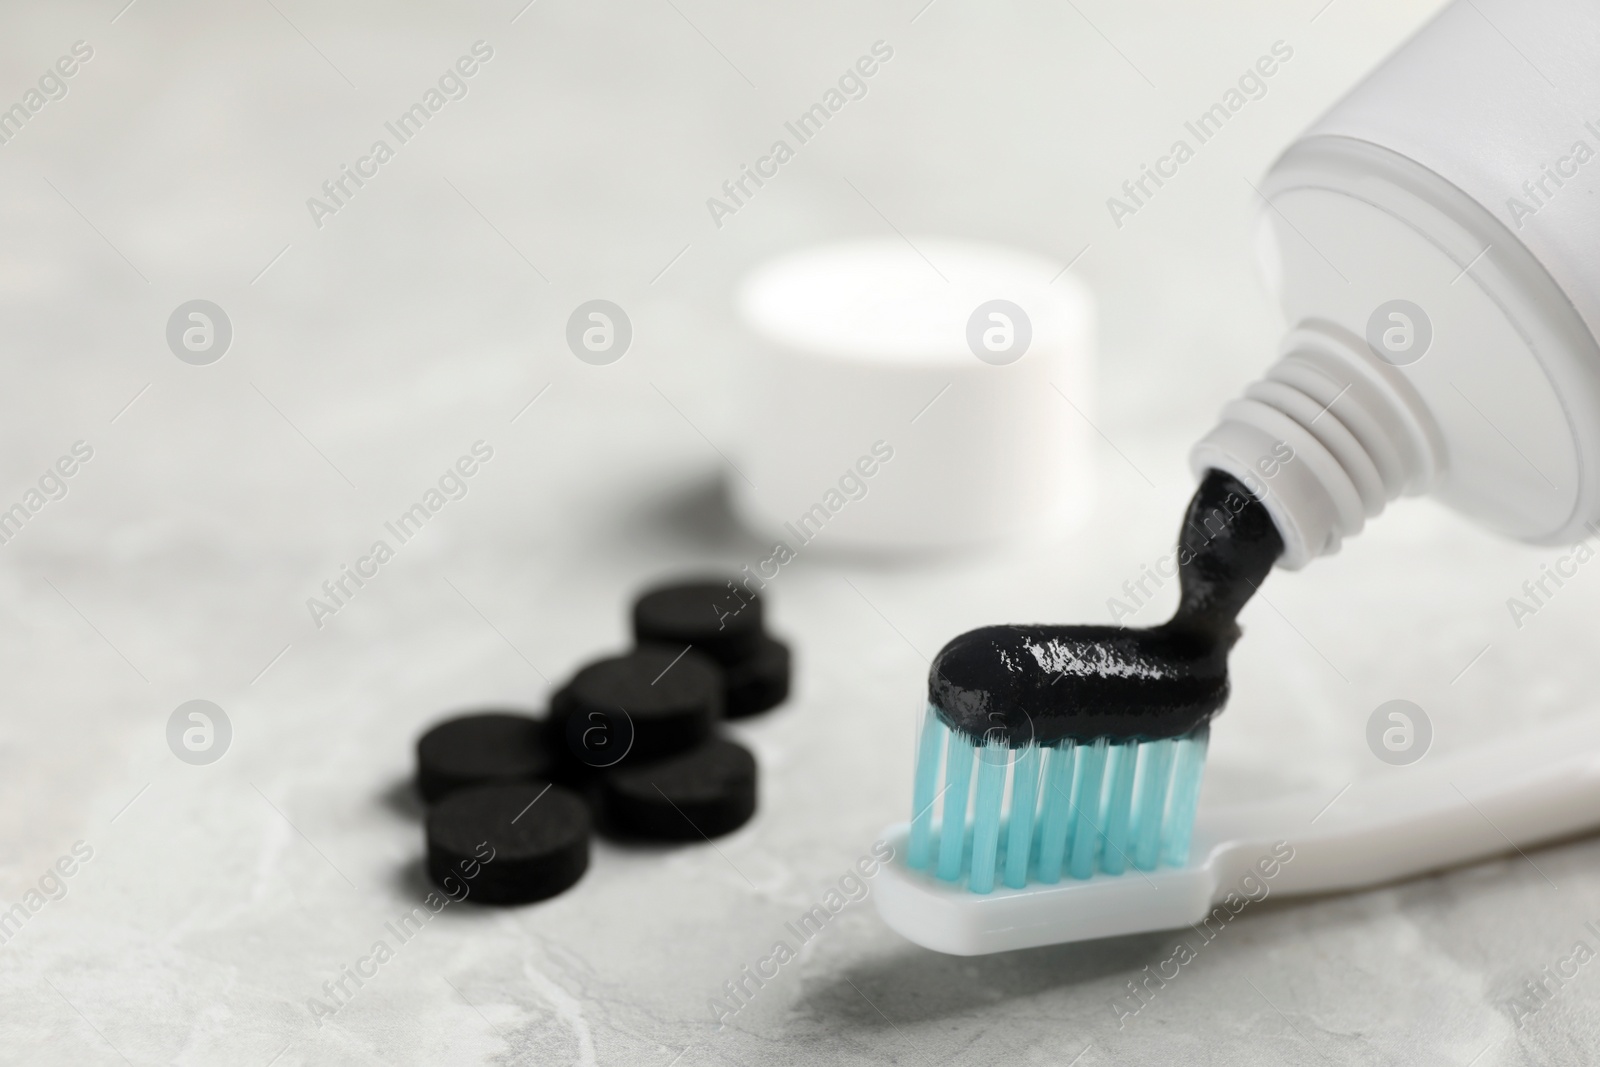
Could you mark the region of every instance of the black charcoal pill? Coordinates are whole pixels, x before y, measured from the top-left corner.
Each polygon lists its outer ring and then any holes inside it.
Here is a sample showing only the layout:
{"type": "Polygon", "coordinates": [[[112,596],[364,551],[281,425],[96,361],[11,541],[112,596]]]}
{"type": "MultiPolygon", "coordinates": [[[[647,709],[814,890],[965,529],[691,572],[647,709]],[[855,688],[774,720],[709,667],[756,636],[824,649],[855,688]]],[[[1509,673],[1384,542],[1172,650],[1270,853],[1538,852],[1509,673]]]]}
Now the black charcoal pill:
{"type": "Polygon", "coordinates": [[[791,667],[791,654],[787,644],[763,635],[753,653],[738,662],[724,667],[725,685],[725,714],[728,719],[752,715],[769,709],[783,702],[789,694],[791,667]]]}
{"type": "Polygon", "coordinates": [[[576,884],[588,866],[591,825],[588,807],[578,796],[559,786],[541,782],[488,785],[454,792],[430,810],[426,822],[428,875],[451,899],[493,904],[520,904],[546,899],[576,884]]]}
{"type": "Polygon", "coordinates": [[[618,769],[605,777],[600,794],[606,830],[626,836],[666,840],[699,840],[726,834],[745,824],[755,812],[757,803],[757,764],[750,751],[727,739],[714,739],[690,751],[657,762],[618,769]]]}
{"type": "Polygon", "coordinates": [[[552,699],[550,737],[561,746],[563,761],[597,769],[660,758],[692,747],[707,739],[723,714],[723,677],[716,663],[693,649],[649,645],[622,656],[610,657],[584,666],[552,699]]]}
{"type": "Polygon", "coordinates": [[[680,647],[692,645],[725,665],[740,660],[754,651],[762,634],[763,616],[760,597],[735,582],[708,579],[660,586],[647,591],[636,600],[633,609],[633,628],[636,641],[641,644],[657,642],[680,647]]]}
{"type": "Polygon", "coordinates": [[[451,718],[429,729],[417,742],[417,785],[424,799],[431,804],[454,790],[491,783],[549,778],[554,760],[545,740],[544,724],[530,716],[507,712],[490,711],[451,718]]]}

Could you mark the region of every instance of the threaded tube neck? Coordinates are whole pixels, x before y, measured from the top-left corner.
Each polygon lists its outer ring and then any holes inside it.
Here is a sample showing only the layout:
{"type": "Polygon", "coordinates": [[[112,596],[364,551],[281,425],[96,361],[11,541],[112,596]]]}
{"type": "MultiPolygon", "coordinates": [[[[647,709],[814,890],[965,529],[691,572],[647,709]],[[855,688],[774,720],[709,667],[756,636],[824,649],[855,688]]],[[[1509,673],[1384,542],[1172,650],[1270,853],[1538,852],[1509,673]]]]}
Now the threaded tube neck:
{"type": "Polygon", "coordinates": [[[1284,353],[1262,378],[1225,406],[1218,424],[1191,452],[1191,466],[1198,477],[1211,468],[1232,474],[1263,502],[1284,540],[1283,568],[1298,569],[1314,558],[1337,551],[1345,537],[1354,536],[1395,497],[1423,493],[1436,481],[1444,457],[1439,431],[1398,369],[1378,359],[1363,341],[1328,323],[1306,321],[1285,338],[1284,353]]]}

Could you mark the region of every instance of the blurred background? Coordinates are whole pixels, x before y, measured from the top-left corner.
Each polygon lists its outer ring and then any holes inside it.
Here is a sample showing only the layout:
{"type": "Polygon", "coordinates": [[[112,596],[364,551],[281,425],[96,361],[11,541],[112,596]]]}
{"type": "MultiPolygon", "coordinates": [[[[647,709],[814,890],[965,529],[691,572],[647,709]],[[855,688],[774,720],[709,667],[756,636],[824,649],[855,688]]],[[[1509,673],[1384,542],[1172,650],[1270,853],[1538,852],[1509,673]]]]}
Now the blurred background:
{"type": "MultiPolygon", "coordinates": [[[[1168,946],[1142,938],[962,962],[912,949],[860,906],[733,1026],[716,1032],[705,1004],[908,803],[911,729],[929,656],[961,629],[1001,621],[1110,621],[1108,599],[1170,546],[1192,484],[1185,456],[1225,402],[1270,362],[1282,327],[1253,264],[1253,185],[1285,144],[1442,5],[1435,1],[716,4],[701,1],[408,4],[109,2],[6,6],[0,38],[0,106],[11,106],[81,40],[93,55],[0,149],[0,311],[6,351],[0,406],[0,508],[14,503],[79,440],[94,456],[0,551],[0,902],[10,904],[78,839],[95,857],[0,953],[0,1055],[21,1062],[343,1063],[428,1062],[650,1063],[911,1062],[1111,1062],[1370,1061],[1518,1063],[1523,1045],[1497,1006],[1600,908],[1600,880],[1575,878],[1556,915],[1518,906],[1540,877],[1508,862],[1355,899],[1269,907],[1160,1007],[1165,1018],[1120,1031],[1106,1002],[1168,946]],[[795,698],[740,734],[762,758],[762,813],[720,847],[648,855],[600,846],[584,883],[545,906],[447,915],[328,1024],[304,1004],[421,893],[419,827],[405,787],[416,733],[450,709],[497,703],[535,708],[581,662],[627,644],[625,607],[642,584],[674,573],[752,564],[771,548],[730,517],[723,484],[742,426],[737,283],[760,261],[823,241],[900,234],[996,241],[1058,260],[1098,301],[1097,395],[1078,417],[1093,420],[1098,489],[1093,521],[1067,537],[928,559],[807,553],[767,591],[770,626],[796,647],[795,698]],[[480,439],[494,460],[335,616],[314,623],[306,603],[480,439]],[[705,204],[879,40],[894,57],[759,193],[718,225],[705,204]],[[1106,203],[1279,40],[1294,58],[1134,216],[1114,222],[1106,203]],[[478,42],[491,54],[445,106],[332,215],[306,206],[478,42]],[[174,760],[164,733],[172,709],[193,698],[222,706],[234,731],[226,757],[204,768],[174,760]],[[566,347],[568,315],[593,298],[624,307],[634,332],[624,359],[594,367],[566,347]],[[224,309],[233,339],[219,362],[190,366],[167,346],[168,316],[194,298],[224,309]],[[1264,1006],[1239,978],[1282,994],[1264,1006]]],[[[1245,614],[1233,705],[1216,732],[1207,794],[1228,799],[1341,784],[1375,766],[1363,731],[1374,706],[1401,697],[1428,709],[1437,747],[1475,743],[1519,720],[1567,714],[1586,696],[1594,584],[1585,576],[1518,630],[1504,604],[1553,552],[1507,545],[1427,503],[1406,501],[1332,559],[1274,580],[1245,614]]],[[[1594,858],[1583,843],[1539,860],[1556,884],[1594,858]]],[[[1171,585],[1130,622],[1159,622],[1176,600],[1171,585]]]]}

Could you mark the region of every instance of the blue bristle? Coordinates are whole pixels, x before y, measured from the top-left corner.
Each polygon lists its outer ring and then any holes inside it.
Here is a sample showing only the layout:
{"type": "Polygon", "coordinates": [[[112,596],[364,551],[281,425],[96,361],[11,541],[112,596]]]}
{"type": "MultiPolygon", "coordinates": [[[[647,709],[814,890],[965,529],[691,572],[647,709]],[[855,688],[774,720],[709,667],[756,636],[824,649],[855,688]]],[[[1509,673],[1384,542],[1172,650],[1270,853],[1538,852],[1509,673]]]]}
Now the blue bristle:
{"type": "Polygon", "coordinates": [[[931,861],[935,802],[937,795],[938,774],[945,735],[949,732],[930,705],[924,716],[914,772],[913,810],[907,852],[907,864],[914,869],[925,869],[931,861]]]}
{"type": "Polygon", "coordinates": [[[946,752],[946,784],[942,800],[942,823],[936,874],[942,880],[955,881],[959,876],[962,866],[965,841],[966,817],[974,751],[972,744],[957,731],[949,731],[946,752]]]}
{"type": "Polygon", "coordinates": [[[1026,885],[1042,755],[1043,750],[1039,746],[1031,744],[1023,749],[1013,768],[1012,799],[1007,837],[1004,883],[1007,887],[1020,888],[1026,885]]]}
{"type": "Polygon", "coordinates": [[[1008,767],[1013,753],[1004,743],[991,741],[978,750],[977,782],[973,813],[973,837],[969,887],[975,893],[989,893],[994,887],[1002,806],[1005,796],[1008,767]]]}
{"type": "Polygon", "coordinates": [[[1184,866],[1187,862],[1210,728],[1203,724],[1178,742],[1172,785],[1164,823],[1161,861],[1170,866],[1184,866]]]}
{"type": "Polygon", "coordinates": [[[1140,745],[1138,741],[1130,740],[1110,745],[1109,785],[1107,790],[1103,823],[1105,834],[1100,866],[1106,873],[1115,875],[1123,873],[1129,861],[1131,811],[1136,765],[1140,745]]]}
{"type": "Polygon", "coordinates": [[[1146,871],[1155,870],[1160,857],[1161,831],[1164,817],[1176,739],[1163,739],[1144,743],[1140,747],[1138,776],[1133,813],[1133,840],[1132,863],[1135,868],[1146,871]]]}
{"type": "Polygon", "coordinates": [[[1187,864],[1210,728],[1204,724],[1182,737],[1143,742],[1102,739],[1077,743],[1067,739],[1049,747],[1029,744],[1015,751],[994,740],[979,746],[944,724],[930,705],[919,732],[906,863],[915,869],[933,868],[937,877],[985,895],[999,883],[1017,890],[1034,881],[1054,885],[1064,876],[1088,880],[1098,870],[1108,875],[1187,864]]]}
{"type": "Polygon", "coordinates": [[[1077,746],[1077,762],[1072,803],[1074,828],[1069,863],[1070,876],[1076,879],[1087,879],[1093,874],[1101,837],[1101,796],[1109,744],[1108,739],[1101,737],[1086,745],[1077,746]]]}
{"type": "Polygon", "coordinates": [[[1071,823],[1071,808],[1076,744],[1070,741],[1064,741],[1050,748],[1042,786],[1043,797],[1040,805],[1037,879],[1050,885],[1059,881],[1071,823]]]}

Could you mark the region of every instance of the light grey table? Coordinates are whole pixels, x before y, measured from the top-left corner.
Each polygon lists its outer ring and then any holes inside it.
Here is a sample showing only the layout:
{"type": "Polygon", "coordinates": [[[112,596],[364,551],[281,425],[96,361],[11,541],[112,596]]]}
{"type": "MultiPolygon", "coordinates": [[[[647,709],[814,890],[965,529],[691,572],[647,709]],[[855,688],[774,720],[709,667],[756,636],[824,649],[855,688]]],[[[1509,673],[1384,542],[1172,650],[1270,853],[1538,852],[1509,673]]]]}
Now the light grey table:
{"type": "MultiPolygon", "coordinates": [[[[709,1005],[908,808],[911,731],[927,657],[960,629],[998,620],[1106,620],[1106,600],[1170,543],[1189,484],[1183,455],[1223,401],[1269,361],[1279,326],[1251,268],[1252,181],[1287,139],[1431,12],[1434,3],[1065,4],[719,5],[683,0],[595,6],[555,0],[441,6],[111,1],[7,9],[0,38],[0,105],[10,106],[81,39],[94,52],[0,149],[0,286],[6,347],[0,422],[0,509],[17,502],[79,440],[94,453],[0,550],[0,906],[27,911],[0,950],[0,1060],[21,1063],[1044,1063],[1585,1063],[1600,1055],[1592,964],[1519,1025],[1507,1004],[1600,919],[1600,845],[1584,840],[1373,893],[1253,907],[1134,1018],[1112,1009],[1126,982],[1173,951],[1173,934],[959,960],[912,948],[882,926],[869,900],[848,907],[719,1031],[709,1005]],[[629,595],[656,575],[765,554],[728,520],[716,479],[740,432],[730,288],[750,264],[798,243],[892,230],[1006,240],[1069,260],[1102,302],[1100,524],[1062,540],[971,558],[893,564],[808,553],[769,590],[773,626],[798,648],[795,698],[736,731],[762,761],[761,813],[713,848],[597,848],[584,882],[553,902],[507,912],[450,905],[401,945],[386,927],[422,899],[419,816],[405,789],[414,736],[450,708],[497,702],[535,706],[584,659],[623,645],[629,595]],[[1276,40],[1295,51],[1267,88],[1119,229],[1105,203],[1276,40]],[[829,126],[719,228],[705,203],[879,39],[895,54],[829,126]],[[478,440],[495,452],[455,499],[319,627],[306,605],[478,440]],[[621,363],[585,366],[561,342],[571,308],[599,296],[626,307],[637,335],[621,363]],[[168,315],[195,297],[223,307],[234,337],[219,363],[187,366],[166,345],[168,315]],[[223,707],[234,735],[220,762],[190,767],[167,748],[168,716],[194,698],[223,707]],[[381,166],[359,161],[477,40],[493,55],[381,166]],[[382,939],[394,951],[331,1017],[308,1007],[382,939]],[[344,164],[370,170],[331,215],[306,206],[344,164]]],[[[1597,579],[1586,569],[1519,630],[1504,604],[1554,553],[1503,545],[1426,503],[1403,503],[1337,556],[1272,582],[1245,614],[1234,703],[1217,726],[1206,795],[1231,800],[1341,784],[1378,768],[1362,737],[1371,709],[1396,696],[1427,708],[1440,750],[1487,742],[1530,721],[1592,712],[1597,579]]],[[[1157,620],[1174,600],[1170,586],[1135,621],[1157,620]]]]}

